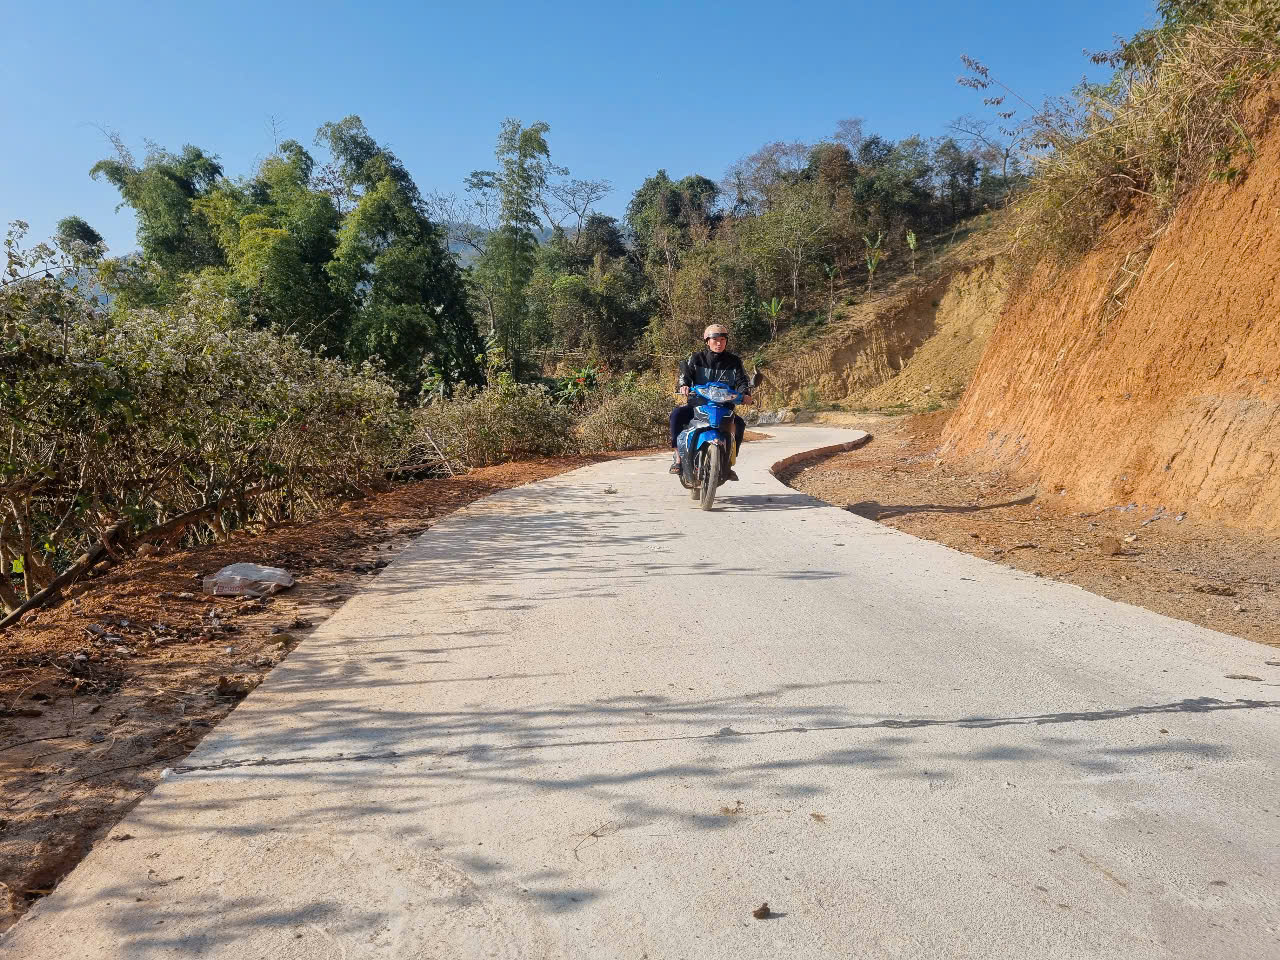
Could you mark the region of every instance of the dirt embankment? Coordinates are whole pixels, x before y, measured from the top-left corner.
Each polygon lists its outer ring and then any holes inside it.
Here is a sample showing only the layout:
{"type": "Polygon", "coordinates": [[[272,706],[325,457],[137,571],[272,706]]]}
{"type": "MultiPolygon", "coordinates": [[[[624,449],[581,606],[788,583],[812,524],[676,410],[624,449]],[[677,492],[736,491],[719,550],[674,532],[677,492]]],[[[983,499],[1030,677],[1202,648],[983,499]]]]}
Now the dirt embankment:
{"type": "Polygon", "coordinates": [[[767,407],[792,407],[818,402],[839,402],[846,407],[904,406],[920,407],[957,398],[968,384],[1005,298],[1008,282],[1003,264],[983,248],[985,235],[959,245],[917,276],[904,275],[880,294],[843,307],[831,324],[800,341],[780,343],[764,368],[764,402],[767,407]]]}
{"type": "Polygon", "coordinates": [[[1243,529],[1280,532],[1280,323],[1280,131],[1275,126],[1256,143],[1257,155],[1242,184],[1208,184],[1158,234],[1138,215],[1116,224],[1095,250],[1062,274],[1041,267],[1011,300],[991,337],[972,384],[943,435],[943,456],[982,469],[1003,468],[1087,510],[1128,503],[1184,511],[1243,529]]]}
{"type": "Polygon", "coordinates": [[[950,281],[948,275],[911,290],[895,292],[871,302],[861,304],[842,319],[837,329],[818,338],[797,352],[765,367],[764,387],[771,405],[784,406],[803,403],[811,395],[826,401],[839,400],[866,389],[878,386],[897,376],[917,349],[936,330],[938,308],[950,281]]]}
{"type": "Polygon", "coordinates": [[[868,389],[851,394],[848,399],[855,406],[886,407],[901,405],[920,407],[956,399],[963,393],[976,369],[1008,294],[1009,284],[1007,263],[996,257],[990,257],[972,266],[957,271],[949,277],[933,312],[933,330],[902,363],[896,376],[868,389]]]}

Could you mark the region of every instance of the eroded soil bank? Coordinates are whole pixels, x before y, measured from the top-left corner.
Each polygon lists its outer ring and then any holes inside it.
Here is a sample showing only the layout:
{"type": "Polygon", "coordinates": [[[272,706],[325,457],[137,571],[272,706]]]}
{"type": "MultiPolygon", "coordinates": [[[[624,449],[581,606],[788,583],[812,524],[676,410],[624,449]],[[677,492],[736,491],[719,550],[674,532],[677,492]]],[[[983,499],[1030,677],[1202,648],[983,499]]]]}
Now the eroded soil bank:
{"type": "MultiPolygon", "coordinates": [[[[1041,490],[1000,469],[966,473],[938,457],[949,410],[913,417],[856,420],[876,437],[868,446],[784,473],[782,479],[800,491],[911,534],[1032,573],[1074,583],[1094,593],[1223,632],[1280,647],[1280,538],[1237,530],[1196,514],[1163,512],[1122,500],[1088,512],[1074,508],[1051,490],[1041,490]]],[[[1280,683],[1280,668],[1262,680],[1280,683]]]]}
{"type": "Polygon", "coordinates": [[[859,295],[855,302],[840,307],[826,324],[791,332],[765,354],[762,367],[764,382],[759,395],[766,408],[791,407],[838,401],[845,410],[900,406],[923,408],[959,398],[972,377],[1010,290],[1007,265],[997,256],[990,235],[981,231],[945,252],[917,274],[902,274],[881,292],[859,295]]]}
{"type": "MultiPolygon", "coordinates": [[[[1280,534],[1280,296],[1280,125],[1270,124],[1241,183],[1207,183],[1163,225],[1138,213],[1117,221],[1089,254],[1064,271],[1047,262],[1018,286],[989,339],[979,367],[943,437],[949,459],[978,468],[1013,471],[1048,490],[1060,490],[1078,510],[1095,510],[1123,501],[1180,510],[1238,528],[1280,534]]],[[[1280,99],[1258,104],[1269,118],[1280,111],[1280,99]]]]}

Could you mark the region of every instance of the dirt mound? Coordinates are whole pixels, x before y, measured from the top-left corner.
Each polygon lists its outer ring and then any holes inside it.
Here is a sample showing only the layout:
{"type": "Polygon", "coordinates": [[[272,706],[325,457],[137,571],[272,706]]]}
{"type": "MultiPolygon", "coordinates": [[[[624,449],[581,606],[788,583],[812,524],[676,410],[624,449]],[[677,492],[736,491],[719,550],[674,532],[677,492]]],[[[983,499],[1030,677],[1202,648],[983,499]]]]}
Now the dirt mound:
{"type": "Polygon", "coordinates": [[[1280,209],[1280,133],[1273,129],[1257,143],[1257,157],[1242,184],[1208,184],[1155,235],[1146,219],[1136,215],[1114,225],[1101,244],[1073,268],[1059,275],[1042,266],[1010,302],[990,339],[975,378],[944,434],[944,455],[1017,472],[1085,508],[1133,502],[1193,512],[1240,528],[1280,531],[1280,475],[1274,462],[1280,445],[1280,253],[1277,214],[1280,209]]]}
{"type": "Polygon", "coordinates": [[[938,306],[948,287],[949,275],[906,291],[898,291],[859,304],[844,315],[836,330],[817,338],[798,352],[771,363],[764,369],[764,388],[768,406],[788,406],[804,404],[812,400],[835,401],[883,383],[896,376],[916,350],[937,328],[938,306]]]}

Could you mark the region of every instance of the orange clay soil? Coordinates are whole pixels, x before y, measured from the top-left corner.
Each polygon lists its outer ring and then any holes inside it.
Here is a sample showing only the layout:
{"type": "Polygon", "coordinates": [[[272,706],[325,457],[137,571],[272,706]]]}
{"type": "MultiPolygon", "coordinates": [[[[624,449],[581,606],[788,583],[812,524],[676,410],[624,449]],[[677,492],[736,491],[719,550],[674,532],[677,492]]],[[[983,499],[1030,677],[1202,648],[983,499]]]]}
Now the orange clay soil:
{"type": "Polygon", "coordinates": [[[1095,249],[1069,270],[1058,272],[1044,265],[1017,289],[992,333],[972,383],[942,436],[946,458],[979,470],[1003,470],[1057,493],[1079,510],[1094,510],[1121,502],[1191,514],[1245,530],[1280,532],[1280,224],[1280,125],[1265,129],[1277,103],[1261,98],[1253,106],[1262,135],[1242,183],[1209,183],[1182,204],[1171,221],[1158,230],[1140,214],[1116,223],[1095,249]]]}

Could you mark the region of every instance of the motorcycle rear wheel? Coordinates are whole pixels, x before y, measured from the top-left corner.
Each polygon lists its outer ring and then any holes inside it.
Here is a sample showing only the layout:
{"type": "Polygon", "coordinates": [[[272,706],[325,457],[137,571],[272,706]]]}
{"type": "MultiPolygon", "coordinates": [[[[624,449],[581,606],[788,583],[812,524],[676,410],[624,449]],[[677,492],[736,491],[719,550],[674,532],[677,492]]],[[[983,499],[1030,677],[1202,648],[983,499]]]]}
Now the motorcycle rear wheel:
{"type": "Polygon", "coordinates": [[[704,462],[704,467],[701,478],[700,505],[702,510],[708,511],[713,508],[715,497],[720,481],[723,452],[720,447],[709,444],[703,456],[704,462]]]}

